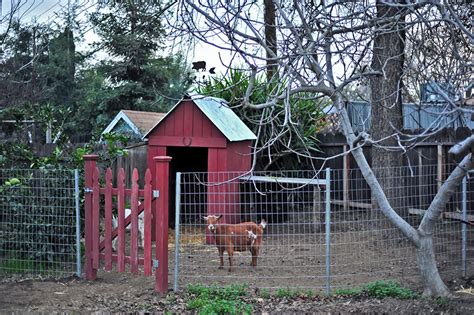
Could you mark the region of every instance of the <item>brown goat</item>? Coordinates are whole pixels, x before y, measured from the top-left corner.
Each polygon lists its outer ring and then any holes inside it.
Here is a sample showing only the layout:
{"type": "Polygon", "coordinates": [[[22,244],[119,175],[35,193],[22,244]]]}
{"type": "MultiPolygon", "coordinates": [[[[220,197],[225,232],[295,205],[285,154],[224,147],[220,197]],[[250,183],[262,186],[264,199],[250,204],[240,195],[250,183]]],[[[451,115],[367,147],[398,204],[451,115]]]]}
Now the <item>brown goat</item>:
{"type": "Polygon", "coordinates": [[[234,251],[241,252],[249,250],[252,255],[252,261],[251,266],[256,267],[257,265],[257,259],[262,241],[263,233],[266,223],[263,219],[259,225],[254,222],[245,222],[237,224],[218,224],[218,221],[221,219],[222,215],[209,215],[202,218],[207,222],[209,230],[214,237],[216,245],[218,250],[220,261],[219,269],[222,269],[224,265],[223,258],[224,251],[227,251],[229,259],[229,272],[232,272],[233,262],[233,255],[234,251]]]}

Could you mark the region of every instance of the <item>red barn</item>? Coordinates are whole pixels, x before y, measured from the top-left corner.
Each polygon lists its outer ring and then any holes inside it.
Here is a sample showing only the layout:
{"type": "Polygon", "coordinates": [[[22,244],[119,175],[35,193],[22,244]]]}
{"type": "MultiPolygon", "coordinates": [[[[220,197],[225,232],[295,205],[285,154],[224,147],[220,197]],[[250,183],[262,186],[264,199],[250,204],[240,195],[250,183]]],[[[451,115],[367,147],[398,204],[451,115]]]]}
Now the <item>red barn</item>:
{"type": "MultiPolygon", "coordinates": [[[[200,96],[183,97],[144,137],[148,139],[148,165],[153,165],[153,156],[172,156],[170,168],[170,214],[174,211],[174,181],[176,172],[210,172],[208,181],[213,181],[213,172],[241,172],[248,171],[251,166],[251,145],[256,136],[227,105],[225,101],[217,98],[200,96]]],[[[206,212],[223,214],[226,222],[234,222],[239,220],[238,207],[227,205],[224,209],[217,206],[220,199],[230,195],[237,196],[238,184],[219,188],[219,194],[213,192],[213,187],[208,187],[207,201],[209,206],[206,212]]],[[[175,217],[170,215],[171,220],[175,217]]]]}

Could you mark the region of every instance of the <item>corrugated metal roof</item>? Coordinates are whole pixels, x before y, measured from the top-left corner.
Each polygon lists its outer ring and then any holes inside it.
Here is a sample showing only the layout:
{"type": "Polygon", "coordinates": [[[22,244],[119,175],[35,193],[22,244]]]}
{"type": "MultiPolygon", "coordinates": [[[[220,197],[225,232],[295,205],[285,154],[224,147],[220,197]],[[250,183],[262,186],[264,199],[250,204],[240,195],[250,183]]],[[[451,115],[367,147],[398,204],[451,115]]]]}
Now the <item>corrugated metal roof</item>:
{"type": "MultiPolygon", "coordinates": [[[[410,103],[402,103],[403,117],[403,128],[406,130],[429,129],[434,130],[444,127],[453,128],[465,127],[474,128],[474,123],[470,119],[470,112],[455,112],[448,114],[440,114],[443,112],[446,105],[445,103],[437,103],[439,104],[429,103],[416,104],[410,103]]],[[[348,114],[353,127],[356,132],[369,130],[371,126],[371,108],[370,103],[359,101],[351,101],[348,105],[348,114]]]]}
{"type": "MultiPolygon", "coordinates": [[[[229,141],[233,142],[237,141],[252,140],[256,140],[257,138],[253,132],[246,126],[227,104],[225,100],[218,98],[198,95],[194,95],[190,98],[203,113],[229,141]]],[[[159,125],[161,121],[164,121],[167,116],[171,114],[176,107],[180,105],[184,98],[183,98],[167,113],[165,117],[152,128],[147,133],[144,137],[147,137],[149,133],[159,125]]]]}
{"type": "Polygon", "coordinates": [[[192,96],[191,98],[200,109],[224,135],[230,142],[248,140],[254,140],[258,138],[255,135],[228,106],[225,100],[217,98],[200,96],[192,96]]]}

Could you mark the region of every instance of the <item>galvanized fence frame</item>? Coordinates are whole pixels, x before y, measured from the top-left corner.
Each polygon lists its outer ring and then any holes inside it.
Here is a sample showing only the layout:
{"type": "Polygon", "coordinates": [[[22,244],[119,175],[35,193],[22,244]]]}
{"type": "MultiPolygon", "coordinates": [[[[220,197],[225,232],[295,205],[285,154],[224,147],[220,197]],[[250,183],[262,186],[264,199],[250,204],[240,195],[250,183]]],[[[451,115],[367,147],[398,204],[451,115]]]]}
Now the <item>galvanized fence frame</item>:
{"type": "Polygon", "coordinates": [[[45,278],[50,277],[57,278],[75,275],[81,277],[80,215],[79,170],[35,169],[0,169],[0,273],[2,280],[32,278],[45,278]]]}
{"type": "MultiPolygon", "coordinates": [[[[404,255],[409,256],[411,246],[404,238],[400,236],[396,229],[386,226],[383,218],[378,218],[375,227],[369,227],[374,223],[367,220],[362,220],[354,225],[356,230],[360,226],[368,225],[369,228],[353,231],[348,230],[347,234],[353,233],[352,240],[350,234],[347,242],[345,239],[346,235],[337,231],[336,225],[351,225],[353,222],[337,222],[337,215],[347,214],[337,210],[336,205],[340,205],[342,210],[342,201],[337,198],[347,194],[344,190],[349,187],[342,178],[341,171],[326,169],[324,172],[324,203],[325,207],[324,220],[324,260],[325,272],[324,277],[325,281],[324,286],[314,287],[323,291],[328,294],[333,290],[339,288],[353,287],[361,283],[341,283],[354,275],[364,274],[367,279],[371,279],[371,273],[377,274],[377,271],[370,270],[374,265],[365,269],[362,262],[359,270],[352,270],[341,275],[340,266],[341,257],[345,256],[344,250],[366,246],[374,248],[374,251],[380,251],[380,253],[375,255],[381,262],[386,263],[395,257],[396,259],[401,258],[405,259],[404,255]],[[371,235],[379,226],[382,226],[378,232],[382,233],[387,240],[377,238],[373,240],[370,239],[371,235]],[[382,251],[369,242],[378,243],[386,242],[382,247],[382,251]],[[384,249],[393,253],[384,260],[384,249]],[[337,241],[334,240],[336,236],[337,241]]],[[[468,256],[474,255],[474,250],[467,245],[468,226],[457,221],[449,221],[449,217],[441,223],[438,228],[438,233],[440,237],[436,238],[437,249],[440,253],[440,260],[439,264],[443,266],[442,274],[457,274],[459,270],[464,275],[466,275],[468,267],[467,268],[468,256]]],[[[182,200],[182,197],[189,198],[182,190],[186,183],[186,179],[183,180],[183,176],[190,176],[184,173],[177,173],[176,178],[175,223],[176,221],[175,234],[174,276],[173,287],[176,292],[187,281],[182,282],[183,274],[186,279],[186,269],[191,266],[184,261],[188,255],[190,257],[194,255],[186,252],[186,247],[181,240],[183,237],[182,233],[187,227],[191,227],[188,223],[182,222],[187,202],[182,200]]],[[[211,262],[215,266],[209,268],[206,266],[193,266],[193,268],[199,268],[204,269],[202,273],[195,276],[191,276],[190,282],[196,281],[200,281],[208,284],[213,283],[223,284],[227,283],[242,282],[239,278],[242,274],[234,276],[230,273],[223,273],[212,269],[218,267],[215,261],[217,257],[217,251],[214,244],[207,244],[208,251],[199,258],[207,258],[207,262],[211,262]]],[[[372,278],[376,279],[382,278],[389,279],[403,280],[407,279],[409,283],[416,285],[418,278],[416,266],[413,266],[413,259],[406,259],[403,263],[410,265],[411,270],[397,270],[386,272],[386,275],[379,276],[377,275],[372,278]]],[[[426,184],[422,181],[429,180],[437,175],[437,171],[432,172],[427,169],[419,172],[418,177],[419,181],[417,190],[422,196],[415,198],[420,200],[430,197],[434,192],[432,188],[438,185],[434,179],[433,184],[426,184]],[[426,177],[421,181],[421,175],[426,177]]],[[[453,198],[452,203],[449,207],[454,210],[458,204],[462,209],[461,217],[466,219],[468,196],[472,191],[467,188],[466,179],[464,179],[463,184],[453,198]]],[[[267,286],[263,281],[259,281],[259,270],[265,269],[267,266],[258,266],[255,274],[249,278],[253,277],[258,280],[253,281],[253,285],[263,288],[289,287],[298,286],[284,281],[267,286]]],[[[351,195],[366,194],[366,188],[356,187],[355,192],[353,186],[351,195]]],[[[409,217],[411,224],[416,225],[419,219],[416,214],[410,212],[409,217]]],[[[306,244],[306,249],[302,246],[301,250],[311,249],[319,244],[306,244]]],[[[365,203],[359,202],[353,202],[353,207],[363,207],[365,203]]],[[[229,200],[234,201],[235,197],[223,197],[223,201],[229,200]]],[[[202,230],[203,224],[196,224],[192,227],[198,227],[202,230]]],[[[274,236],[269,235],[265,235],[265,239],[269,240],[274,236]]],[[[352,259],[350,256],[343,259],[347,262],[352,259]]],[[[351,269],[351,265],[349,264],[342,269],[351,269]]],[[[413,178],[403,180],[411,183],[413,178]]],[[[363,259],[366,257],[355,257],[354,260],[359,259],[363,259]]],[[[245,253],[240,255],[245,261],[245,253]]],[[[236,173],[229,177],[237,178],[236,173]]],[[[205,239],[202,235],[201,242],[205,242],[205,239]]],[[[358,208],[351,208],[355,213],[358,208]]],[[[426,205],[417,204],[421,208],[426,205]]],[[[246,277],[247,269],[243,269],[246,277]]],[[[277,180],[284,181],[280,176],[277,180]]],[[[198,202],[193,201],[195,207],[198,202]]],[[[278,269],[273,265],[275,272],[278,269]]],[[[204,207],[210,207],[207,205],[200,205],[204,207]]],[[[303,231],[302,238],[306,236],[303,231]]],[[[356,263],[354,269],[359,266],[356,263]]],[[[292,235],[288,234],[289,240],[292,235]]],[[[290,249],[289,245],[281,245],[286,246],[290,249]]],[[[225,177],[221,175],[221,180],[225,177]]],[[[357,254],[355,249],[353,254],[357,254]]],[[[361,176],[356,174],[355,177],[361,176]]],[[[348,219],[342,218],[343,221],[348,219]]],[[[266,251],[269,252],[271,248],[266,251]]]]}

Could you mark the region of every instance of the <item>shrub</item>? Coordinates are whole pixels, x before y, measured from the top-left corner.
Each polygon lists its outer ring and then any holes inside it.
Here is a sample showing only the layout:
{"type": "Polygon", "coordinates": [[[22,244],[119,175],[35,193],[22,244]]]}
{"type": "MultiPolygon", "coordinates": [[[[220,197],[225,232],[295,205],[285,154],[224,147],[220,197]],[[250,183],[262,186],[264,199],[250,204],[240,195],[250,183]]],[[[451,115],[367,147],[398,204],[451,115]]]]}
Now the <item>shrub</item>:
{"type": "Polygon", "coordinates": [[[375,281],[375,282],[368,284],[363,287],[363,291],[369,296],[374,297],[380,299],[387,297],[394,297],[404,299],[409,299],[416,298],[417,294],[412,291],[411,289],[402,287],[398,282],[394,281],[375,281]]]}
{"type": "Polygon", "coordinates": [[[198,284],[192,284],[187,287],[186,292],[191,295],[186,304],[187,310],[195,310],[199,314],[248,314],[252,313],[252,305],[248,304],[241,300],[241,298],[247,295],[248,287],[247,285],[232,285],[221,288],[217,286],[205,286],[198,284]]]}
{"type": "MultiPolygon", "coordinates": [[[[0,238],[0,255],[5,265],[12,264],[5,261],[18,262],[23,262],[23,269],[39,271],[52,267],[56,263],[75,262],[75,249],[76,233],[74,202],[74,177],[71,171],[58,171],[43,169],[37,170],[0,170],[0,178],[4,184],[0,186],[0,230],[2,234],[0,238]]],[[[66,266],[57,264],[54,268],[62,268],[66,266]]]]}

